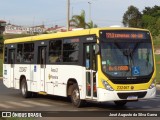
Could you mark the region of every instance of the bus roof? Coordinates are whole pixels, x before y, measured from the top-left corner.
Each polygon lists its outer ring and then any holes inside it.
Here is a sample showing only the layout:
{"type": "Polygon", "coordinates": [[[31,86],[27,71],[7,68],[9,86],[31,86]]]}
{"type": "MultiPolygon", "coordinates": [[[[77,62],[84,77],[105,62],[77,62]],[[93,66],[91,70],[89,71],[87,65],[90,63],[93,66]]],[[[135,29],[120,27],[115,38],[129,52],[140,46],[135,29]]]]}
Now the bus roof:
{"type": "Polygon", "coordinates": [[[99,31],[102,30],[138,30],[149,31],[145,29],[134,28],[118,27],[108,27],[106,28],[97,28],[87,29],[74,31],[62,32],[57,33],[45,34],[34,36],[26,37],[18,38],[10,39],[6,39],[4,42],[4,44],[16,43],[29,42],[33,41],[46,40],[50,39],[63,38],[71,37],[76,36],[83,36],[87,35],[96,34],[98,35],[99,31]]]}

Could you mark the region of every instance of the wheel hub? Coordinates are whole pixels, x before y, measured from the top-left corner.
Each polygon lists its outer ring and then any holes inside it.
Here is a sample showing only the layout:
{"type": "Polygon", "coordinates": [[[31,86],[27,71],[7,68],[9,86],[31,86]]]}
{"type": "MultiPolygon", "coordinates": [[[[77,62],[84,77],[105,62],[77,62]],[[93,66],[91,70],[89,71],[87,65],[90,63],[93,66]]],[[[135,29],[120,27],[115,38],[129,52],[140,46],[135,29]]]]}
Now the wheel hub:
{"type": "Polygon", "coordinates": [[[25,95],[26,91],[26,87],[24,83],[22,86],[22,94],[25,95]]]}
{"type": "Polygon", "coordinates": [[[74,90],[73,93],[73,100],[76,104],[79,100],[79,96],[80,98],[79,91],[78,90],[74,90]]]}

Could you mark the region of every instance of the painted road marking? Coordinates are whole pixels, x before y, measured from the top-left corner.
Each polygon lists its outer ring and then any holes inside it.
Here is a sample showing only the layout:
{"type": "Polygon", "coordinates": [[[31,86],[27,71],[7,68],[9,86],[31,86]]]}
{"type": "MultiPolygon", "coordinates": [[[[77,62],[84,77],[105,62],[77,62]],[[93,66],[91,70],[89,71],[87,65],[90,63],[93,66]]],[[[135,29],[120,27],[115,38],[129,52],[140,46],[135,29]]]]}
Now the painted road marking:
{"type": "Polygon", "coordinates": [[[33,107],[33,106],[26,104],[18,102],[11,101],[7,102],[7,103],[18,106],[23,107],[33,107]]]}
{"type": "Polygon", "coordinates": [[[5,108],[12,108],[14,107],[4,104],[0,103],[0,107],[5,108]]]}
{"type": "Polygon", "coordinates": [[[54,105],[70,105],[66,103],[59,102],[55,101],[57,102],[53,101],[49,101],[43,100],[39,100],[40,102],[49,104],[54,105]]]}
{"type": "Polygon", "coordinates": [[[52,105],[41,103],[37,101],[36,102],[32,101],[21,101],[27,104],[30,104],[38,106],[52,106],[52,105]]]}

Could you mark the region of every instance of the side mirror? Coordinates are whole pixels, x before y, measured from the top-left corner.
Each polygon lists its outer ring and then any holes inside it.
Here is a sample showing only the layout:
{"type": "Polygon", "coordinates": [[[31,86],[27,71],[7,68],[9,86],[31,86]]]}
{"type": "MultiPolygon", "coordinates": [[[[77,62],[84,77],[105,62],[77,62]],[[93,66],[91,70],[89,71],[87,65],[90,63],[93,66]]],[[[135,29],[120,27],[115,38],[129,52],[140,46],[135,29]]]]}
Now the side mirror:
{"type": "Polygon", "coordinates": [[[99,44],[96,44],[95,47],[95,53],[96,55],[99,54],[100,50],[99,44]]]}

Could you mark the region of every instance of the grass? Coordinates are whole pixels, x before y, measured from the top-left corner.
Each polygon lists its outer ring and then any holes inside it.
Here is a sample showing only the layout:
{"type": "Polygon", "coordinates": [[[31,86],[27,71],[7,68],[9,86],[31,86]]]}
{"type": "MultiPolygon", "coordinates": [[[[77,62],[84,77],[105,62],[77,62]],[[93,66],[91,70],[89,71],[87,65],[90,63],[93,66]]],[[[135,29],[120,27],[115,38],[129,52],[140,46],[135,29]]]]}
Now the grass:
{"type": "Polygon", "coordinates": [[[0,54],[0,77],[2,77],[3,71],[3,60],[0,54]]]}
{"type": "Polygon", "coordinates": [[[157,71],[156,76],[157,83],[160,83],[160,55],[155,55],[156,61],[156,67],[157,71]]]}
{"type": "Polygon", "coordinates": [[[160,49],[160,35],[158,36],[157,36],[153,38],[154,48],[156,49],[160,49]]]}
{"type": "Polygon", "coordinates": [[[2,77],[3,73],[3,55],[4,54],[0,53],[0,77],[2,77]]]}

